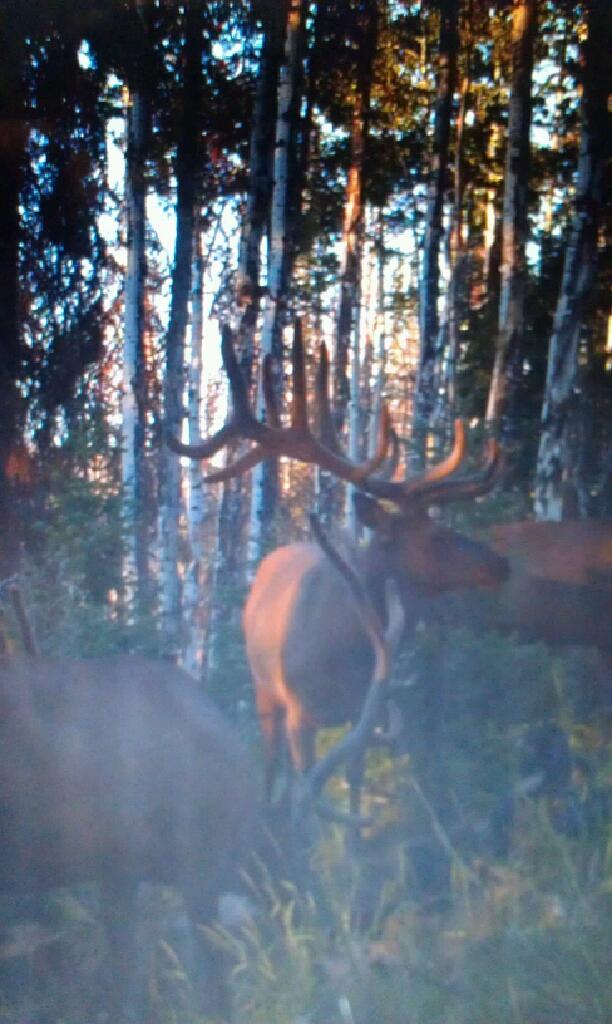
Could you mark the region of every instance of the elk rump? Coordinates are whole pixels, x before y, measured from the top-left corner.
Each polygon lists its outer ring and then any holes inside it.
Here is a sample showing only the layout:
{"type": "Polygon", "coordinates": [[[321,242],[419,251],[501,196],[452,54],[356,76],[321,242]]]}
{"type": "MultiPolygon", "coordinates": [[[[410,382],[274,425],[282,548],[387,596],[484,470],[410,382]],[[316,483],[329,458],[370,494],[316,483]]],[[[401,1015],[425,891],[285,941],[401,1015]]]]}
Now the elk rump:
{"type": "MultiPolygon", "coordinates": [[[[5,893],[33,893],[89,881],[101,882],[104,905],[116,900],[127,909],[131,896],[140,881],[168,884],[180,890],[193,923],[214,921],[220,894],[232,887],[237,869],[244,862],[252,839],[256,813],[256,773],[236,733],[188,675],[170,665],[133,656],[118,656],[79,661],[27,657],[0,662],[0,832],[2,836],[0,890],[5,893]]],[[[115,974],[109,986],[109,1005],[116,1019],[125,1017],[135,953],[132,922],[132,929],[115,930],[109,935],[115,974]]],[[[208,1012],[224,999],[221,986],[206,995],[208,1012]]],[[[209,974],[218,975],[218,964],[209,974]]]]}

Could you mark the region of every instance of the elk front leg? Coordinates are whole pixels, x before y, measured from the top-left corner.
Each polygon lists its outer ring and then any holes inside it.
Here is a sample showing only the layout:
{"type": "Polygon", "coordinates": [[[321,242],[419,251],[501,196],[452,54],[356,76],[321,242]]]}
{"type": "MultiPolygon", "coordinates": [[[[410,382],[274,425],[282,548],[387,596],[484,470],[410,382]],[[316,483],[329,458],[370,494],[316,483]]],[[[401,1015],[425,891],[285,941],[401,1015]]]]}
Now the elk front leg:
{"type": "Polygon", "coordinates": [[[284,714],[283,709],[270,693],[269,688],[258,679],[255,679],[255,687],[257,712],[263,737],[264,747],[265,773],[265,796],[266,806],[272,806],[275,796],[275,785],[279,773],[282,751],[282,738],[284,714]]]}

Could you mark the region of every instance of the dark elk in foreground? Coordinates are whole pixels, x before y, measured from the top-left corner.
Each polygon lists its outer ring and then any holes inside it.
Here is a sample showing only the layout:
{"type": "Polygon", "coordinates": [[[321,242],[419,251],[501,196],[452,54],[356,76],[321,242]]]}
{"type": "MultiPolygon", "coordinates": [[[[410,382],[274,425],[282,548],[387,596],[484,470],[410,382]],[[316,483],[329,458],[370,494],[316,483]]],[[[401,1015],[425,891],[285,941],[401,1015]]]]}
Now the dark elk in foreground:
{"type": "MultiPolygon", "coordinates": [[[[498,585],[507,577],[507,561],[486,546],[432,520],[428,508],[487,493],[494,481],[499,452],[492,441],[483,470],[470,478],[456,475],[465,455],[466,439],[462,422],[456,422],[454,447],[447,459],[415,478],[399,482],[375,474],[385,461],[392,435],[388,414],[383,410],[376,456],[360,464],[343,457],[333,427],[328,398],[326,347],[321,346],[317,384],[319,436],[315,436],[308,427],[303,344],[298,323],[293,344],[293,395],[290,426],[282,427],[273,394],[269,362],[264,363],[264,391],[267,403],[267,424],[253,417],[229,330],[223,332],[223,358],[231,389],[234,412],[224,427],[211,438],[193,446],[169,440],[174,452],[199,459],[209,457],[228,443],[243,438],[256,442],[249,452],[224,469],[208,475],[208,481],[223,481],[246,471],[263,459],[282,455],[316,465],[356,488],[355,503],[360,522],[372,529],[372,540],[364,547],[349,546],[342,555],[354,567],[381,622],[386,625],[386,585],[392,579],[400,595],[407,630],[418,621],[421,595],[469,587],[498,585]]],[[[255,683],[257,706],[266,741],[269,795],[284,738],[288,741],[294,768],[303,773],[313,765],[315,728],[352,721],[359,714],[373,672],[373,646],[344,579],[318,544],[298,543],[277,549],[261,563],[245,607],[244,624],[248,658],[255,683]]]]}
{"type": "MultiPolygon", "coordinates": [[[[253,838],[257,802],[253,768],[236,734],[187,674],[166,664],[126,655],[82,661],[54,660],[40,657],[4,658],[0,662],[0,832],[2,839],[0,890],[6,894],[29,894],[88,881],[100,882],[115,970],[108,986],[110,1019],[121,1020],[133,1003],[135,961],[133,901],[139,881],[169,884],[180,890],[193,923],[213,923],[220,894],[231,888],[253,838]]],[[[209,950],[200,962],[204,965],[203,998],[206,1010],[213,1015],[225,999],[220,971],[209,950]]]]}

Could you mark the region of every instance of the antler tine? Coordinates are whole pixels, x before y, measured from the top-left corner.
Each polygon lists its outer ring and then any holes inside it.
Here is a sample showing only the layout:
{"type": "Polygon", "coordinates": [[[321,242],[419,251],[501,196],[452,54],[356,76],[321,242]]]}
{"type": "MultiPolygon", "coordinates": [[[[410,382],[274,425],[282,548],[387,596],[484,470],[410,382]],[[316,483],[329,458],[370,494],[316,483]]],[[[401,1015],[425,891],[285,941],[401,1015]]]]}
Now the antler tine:
{"type": "Polygon", "coordinates": [[[225,482],[248,471],[267,458],[268,454],[263,446],[259,445],[255,445],[246,453],[238,458],[228,465],[203,476],[202,479],[204,483],[220,483],[225,482]]]}
{"type": "Polygon", "coordinates": [[[228,422],[218,431],[209,438],[198,443],[191,444],[182,442],[168,433],[165,438],[168,448],[175,454],[201,460],[210,458],[232,440],[236,439],[237,435],[234,422],[228,422]]]}
{"type": "MultiPolygon", "coordinates": [[[[397,432],[391,423],[390,428],[390,443],[391,451],[385,457],[384,463],[379,471],[378,478],[385,481],[393,481],[399,465],[400,459],[400,442],[397,432]]],[[[383,414],[381,409],[381,415],[383,414]]]]}
{"type": "Polygon", "coordinates": [[[235,352],[233,340],[233,332],[227,324],[222,326],[221,348],[223,365],[229,381],[233,408],[233,420],[242,425],[250,422],[253,418],[250,408],[247,386],[235,352]]]}
{"type": "MultiPolygon", "coordinates": [[[[319,357],[316,378],[316,403],[318,434],[326,448],[345,461],[333,421],[329,400],[329,360],[326,343],[322,342],[319,348],[319,357]]],[[[376,471],[385,460],[390,445],[396,436],[392,426],[390,414],[387,405],[383,403],[380,410],[377,447],[373,456],[358,467],[351,478],[342,477],[355,484],[359,484],[376,471]]]]}
{"type": "Polygon", "coordinates": [[[168,439],[169,447],[177,454],[200,459],[210,457],[231,441],[247,439],[255,442],[255,447],[228,466],[205,477],[209,482],[225,481],[242,473],[267,458],[285,456],[307,463],[316,464],[344,481],[359,485],[383,462],[390,443],[391,426],[388,411],[383,409],[380,421],[378,449],[374,457],[362,463],[354,463],[312,434],[307,423],[306,392],[303,345],[299,325],[294,336],[293,355],[294,395],[291,425],[284,429],[281,425],[273,386],[271,361],[268,357],[264,361],[263,374],[264,396],[270,424],[261,422],[254,416],[249,404],[247,387],[234,350],[232,333],[229,327],[224,327],[222,333],[223,364],[229,380],[233,412],[225,425],[210,438],[197,444],[184,444],[173,438],[168,439]]]}
{"type": "Polygon", "coordinates": [[[394,481],[378,477],[368,478],[363,484],[365,490],[376,497],[392,501],[399,505],[409,505],[415,502],[421,505],[439,505],[444,503],[487,493],[493,486],[499,472],[501,451],[494,439],[488,442],[483,468],[473,475],[457,479],[449,479],[450,475],[457,469],[463,460],[466,448],[466,434],[463,422],[458,419],[455,423],[455,441],[453,450],[445,460],[411,481],[394,481]]]}
{"type": "MultiPolygon", "coordinates": [[[[205,459],[210,458],[230,442],[244,436],[253,436],[253,428],[257,429],[260,426],[252,415],[249,405],[247,389],[233,345],[233,336],[230,328],[225,324],[222,329],[221,344],[222,362],[229,381],[233,412],[224,426],[209,438],[197,443],[191,444],[183,443],[169,434],[166,438],[166,442],[171,451],[178,455],[187,456],[196,459],[205,459]]],[[[252,439],[260,440],[259,436],[252,439]]]]}
{"type": "Polygon", "coordinates": [[[262,381],[267,421],[270,426],[277,429],[281,427],[281,420],[277,402],[274,378],[273,377],[273,362],[271,354],[266,354],[264,358],[262,370],[262,381]]]}
{"type": "Polygon", "coordinates": [[[305,361],[301,319],[296,319],[294,326],[292,352],[292,398],[291,419],[292,427],[297,431],[308,431],[308,421],[306,399],[306,384],[305,361]]]}
{"type": "Polygon", "coordinates": [[[462,499],[479,497],[489,492],[495,484],[499,477],[503,462],[501,449],[497,441],[491,437],[487,443],[483,465],[478,472],[470,476],[454,480],[442,480],[434,482],[423,490],[422,497],[426,499],[428,504],[441,504],[462,499]]]}
{"type": "Polygon", "coordinates": [[[321,341],[319,348],[319,355],[315,386],[317,426],[319,436],[325,445],[338,455],[342,454],[331,412],[329,400],[329,361],[326,343],[321,341]]]}
{"type": "Polygon", "coordinates": [[[467,445],[465,426],[464,421],[458,418],[454,422],[454,441],[453,448],[449,455],[439,463],[429,468],[417,476],[409,480],[401,482],[401,492],[404,497],[418,496],[433,484],[446,479],[459,467],[465,457],[467,445]]]}

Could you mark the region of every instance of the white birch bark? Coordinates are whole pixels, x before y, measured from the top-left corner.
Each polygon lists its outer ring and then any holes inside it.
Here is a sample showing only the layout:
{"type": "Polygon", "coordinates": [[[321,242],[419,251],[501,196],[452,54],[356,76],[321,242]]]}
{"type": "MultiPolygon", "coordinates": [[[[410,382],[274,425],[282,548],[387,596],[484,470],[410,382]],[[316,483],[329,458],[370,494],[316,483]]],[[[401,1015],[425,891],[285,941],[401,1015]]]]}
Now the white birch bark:
{"type": "MultiPolygon", "coordinates": [[[[205,549],[203,532],[205,516],[205,502],[202,467],[200,460],[191,459],[188,466],[189,494],[187,506],[187,528],[191,558],[185,574],[183,590],[183,613],[186,635],[186,643],[182,666],[195,677],[200,678],[202,674],[205,607],[204,601],[205,549]]],[[[201,420],[202,398],[203,294],[204,262],[202,247],[202,232],[196,228],[196,237],[194,241],[194,257],[192,271],[190,360],[188,370],[187,404],[189,443],[194,444],[203,436],[201,420]]]]}
{"type": "Polygon", "coordinates": [[[598,235],[604,207],[608,125],[607,120],[610,26],[609,7],[605,0],[593,0],[588,12],[588,33],[583,49],[582,126],[575,207],[566,250],[560,291],[549,345],[546,383],[542,414],[535,489],[535,512],[540,519],[562,519],[566,485],[580,483],[574,477],[573,455],[570,437],[572,415],[575,411],[579,373],[578,358],[581,341],[584,337],[588,300],[596,280],[598,265],[598,235]]]}
{"type": "Polygon", "coordinates": [[[129,95],[126,116],[127,139],[126,147],[125,207],[126,211],[127,257],[125,288],[122,408],[122,462],[123,518],[125,530],[124,597],[128,622],[132,622],[143,554],[139,549],[147,541],[142,535],[142,488],[144,448],[144,405],[145,385],[144,346],[144,296],[146,273],[145,233],[146,217],[145,209],[146,195],[145,180],[146,102],[137,91],[129,95]]]}
{"type": "MultiPolygon", "coordinates": [[[[279,392],[282,385],[282,318],[287,289],[289,165],[290,146],[295,142],[295,90],[301,56],[300,38],[302,33],[303,0],[290,0],[288,15],[284,57],[280,69],[279,78],[269,245],[268,252],[267,296],[262,329],[261,356],[272,355],[274,362],[279,392]]],[[[254,471],[252,481],[248,557],[248,563],[251,568],[261,559],[266,517],[271,513],[269,494],[275,491],[275,467],[268,463],[260,463],[254,471]]],[[[265,406],[261,377],[258,381],[256,409],[260,419],[265,419],[265,406]]]]}
{"type": "Polygon", "coordinates": [[[385,365],[386,361],[386,320],[385,297],[385,244],[383,211],[379,210],[378,233],[376,248],[377,272],[377,301],[376,334],[378,343],[377,348],[377,362],[376,381],[372,405],[371,421],[369,431],[369,447],[368,456],[372,457],[375,453],[377,442],[378,430],[384,394],[386,373],[385,365]]]}
{"type": "MultiPolygon", "coordinates": [[[[360,301],[362,270],[358,270],[357,275],[355,302],[355,324],[351,356],[351,390],[349,402],[349,442],[348,447],[350,459],[355,462],[360,460],[361,423],[361,329],[362,321],[360,305],[360,301]]],[[[348,528],[353,537],[357,537],[359,530],[353,499],[355,489],[352,485],[346,487],[346,499],[345,516],[348,528]]],[[[358,258],[362,260],[362,246],[358,244],[358,258]]]]}

